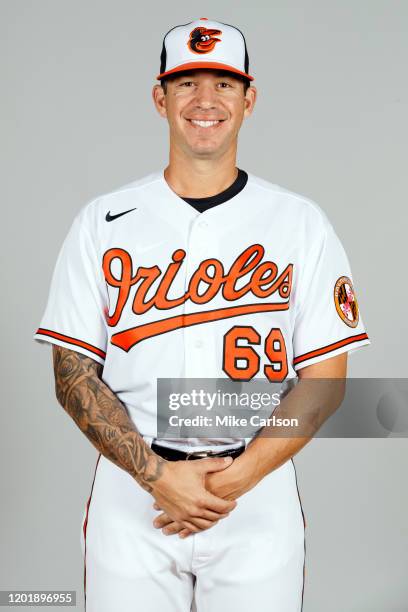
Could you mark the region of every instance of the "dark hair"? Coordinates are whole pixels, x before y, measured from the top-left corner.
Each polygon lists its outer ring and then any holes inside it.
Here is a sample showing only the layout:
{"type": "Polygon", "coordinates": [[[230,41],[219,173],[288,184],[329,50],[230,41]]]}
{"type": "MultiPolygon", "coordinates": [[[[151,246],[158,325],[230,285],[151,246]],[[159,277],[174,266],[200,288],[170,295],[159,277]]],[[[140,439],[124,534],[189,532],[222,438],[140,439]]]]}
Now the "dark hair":
{"type": "MultiPolygon", "coordinates": [[[[165,94],[167,93],[167,82],[177,77],[183,76],[187,76],[191,71],[181,71],[179,72],[164,78],[159,81],[163,89],[165,94]]],[[[250,80],[240,75],[231,73],[227,71],[219,71],[224,72],[230,76],[242,82],[243,82],[244,94],[246,94],[247,90],[250,86],[250,80]]]]}

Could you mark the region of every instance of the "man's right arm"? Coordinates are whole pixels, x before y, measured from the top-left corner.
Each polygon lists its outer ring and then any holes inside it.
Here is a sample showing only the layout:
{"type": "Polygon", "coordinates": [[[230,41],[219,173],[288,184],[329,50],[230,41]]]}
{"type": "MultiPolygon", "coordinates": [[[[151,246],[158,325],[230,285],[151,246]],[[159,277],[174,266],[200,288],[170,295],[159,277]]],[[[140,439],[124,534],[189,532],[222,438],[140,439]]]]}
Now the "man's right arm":
{"type": "Polygon", "coordinates": [[[192,462],[168,462],[153,452],[143,439],[130,417],[126,408],[101,377],[103,366],[92,359],[81,353],[53,344],[53,358],[56,396],[59,402],[98,451],[118,466],[126,471],[147,491],[153,496],[162,508],[167,508],[167,513],[188,525],[192,526],[194,531],[209,527],[235,507],[236,502],[221,499],[205,490],[205,479],[207,473],[224,469],[230,464],[222,459],[208,459],[192,462]]]}
{"type": "Polygon", "coordinates": [[[98,451],[132,476],[148,492],[152,492],[152,483],[160,477],[166,462],[151,450],[137,430],[130,418],[126,408],[101,378],[103,366],[85,355],[53,344],[53,358],[56,396],[59,402],[98,451]]]}

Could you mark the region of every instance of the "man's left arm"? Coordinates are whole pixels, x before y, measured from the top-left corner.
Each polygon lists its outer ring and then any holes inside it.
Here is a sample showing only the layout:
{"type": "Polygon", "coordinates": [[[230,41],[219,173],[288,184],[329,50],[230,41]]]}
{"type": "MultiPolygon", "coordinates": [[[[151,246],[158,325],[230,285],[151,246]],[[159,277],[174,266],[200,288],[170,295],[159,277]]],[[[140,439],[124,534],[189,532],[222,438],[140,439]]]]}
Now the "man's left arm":
{"type": "MultiPolygon", "coordinates": [[[[272,414],[277,417],[294,418],[300,422],[300,435],[287,431],[286,435],[282,435],[282,429],[273,425],[263,427],[258,434],[250,443],[244,453],[234,460],[230,467],[222,472],[207,475],[207,488],[216,495],[225,499],[236,499],[254,487],[268,474],[278,468],[295,455],[310,441],[326,419],[337,409],[343,400],[347,373],[347,351],[339,355],[305,367],[298,371],[299,382],[287,395],[278,408],[272,414]]],[[[190,535],[189,531],[167,517],[164,512],[154,520],[154,527],[163,529],[166,535],[179,534],[181,538],[190,535]]]]}
{"type": "Polygon", "coordinates": [[[347,352],[303,368],[298,371],[299,382],[290,392],[273,414],[276,418],[295,419],[299,421],[299,435],[288,430],[282,435],[282,428],[272,425],[264,427],[248,446],[245,452],[225,471],[224,478],[215,479],[212,475],[208,483],[210,490],[216,489],[221,497],[235,499],[254,487],[265,476],[282,465],[296,454],[310,441],[326,419],[337,409],[343,400],[347,373],[347,352]]]}

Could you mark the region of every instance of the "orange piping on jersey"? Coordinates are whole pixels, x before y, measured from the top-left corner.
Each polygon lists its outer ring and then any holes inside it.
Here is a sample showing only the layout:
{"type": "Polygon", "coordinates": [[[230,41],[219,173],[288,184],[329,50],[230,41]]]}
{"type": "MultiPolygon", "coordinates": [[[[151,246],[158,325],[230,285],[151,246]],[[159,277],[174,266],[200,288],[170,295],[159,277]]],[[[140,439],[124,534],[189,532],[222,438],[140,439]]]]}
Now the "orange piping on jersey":
{"type": "Polygon", "coordinates": [[[70,344],[82,347],[104,359],[106,358],[106,353],[100,349],[90,344],[75,338],[61,334],[57,332],[43,328],[39,328],[36,333],[39,334],[55,338],[70,344]]]}
{"type": "Polygon", "coordinates": [[[363,340],[368,339],[368,335],[366,333],[362,333],[357,335],[348,337],[342,340],[309,352],[294,358],[293,363],[295,365],[318,356],[326,354],[344,346],[363,340]]]}
{"type": "Polygon", "coordinates": [[[128,351],[136,344],[142,340],[178,329],[212,321],[216,321],[238,316],[262,312],[283,311],[289,309],[289,302],[280,303],[260,304],[260,303],[217,309],[210,311],[184,314],[149,323],[125,330],[113,335],[110,340],[112,344],[128,351]]]}

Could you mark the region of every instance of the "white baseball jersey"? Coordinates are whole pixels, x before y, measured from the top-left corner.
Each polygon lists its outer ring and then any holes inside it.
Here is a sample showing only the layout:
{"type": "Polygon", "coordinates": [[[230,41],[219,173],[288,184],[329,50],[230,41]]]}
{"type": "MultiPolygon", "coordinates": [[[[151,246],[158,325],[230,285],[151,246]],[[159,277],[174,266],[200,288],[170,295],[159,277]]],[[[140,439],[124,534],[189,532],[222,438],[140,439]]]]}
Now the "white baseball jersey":
{"type": "MultiPolygon", "coordinates": [[[[157,378],[228,378],[245,381],[255,378],[265,378],[273,382],[296,376],[299,369],[347,351],[353,351],[369,343],[357,303],[347,256],[325,213],[311,200],[250,174],[244,188],[232,198],[201,213],[172,191],[161,170],[87,203],[78,213],[64,242],[56,262],[45,312],[34,338],[41,342],[51,342],[85,354],[103,365],[103,379],[126,407],[141,434],[153,438],[157,435],[157,378]]],[[[236,444],[236,439],[202,440],[182,440],[178,444],[201,446],[236,444]]]]}

